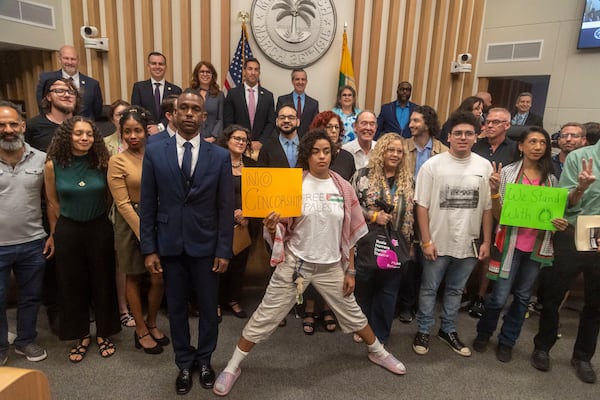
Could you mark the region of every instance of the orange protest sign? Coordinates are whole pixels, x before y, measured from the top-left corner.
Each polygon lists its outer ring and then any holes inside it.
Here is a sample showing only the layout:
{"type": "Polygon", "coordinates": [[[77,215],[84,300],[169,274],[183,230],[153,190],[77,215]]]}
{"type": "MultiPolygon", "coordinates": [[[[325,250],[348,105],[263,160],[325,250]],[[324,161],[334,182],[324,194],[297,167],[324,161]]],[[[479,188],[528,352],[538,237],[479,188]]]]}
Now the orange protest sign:
{"type": "Polygon", "coordinates": [[[299,168],[244,168],[242,171],[242,181],[241,185],[242,195],[242,208],[244,217],[258,217],[263,218],[273,211],[277,212],[283,217],[295,217],[301,215],[302,199],[302,170],[299,168]]]}

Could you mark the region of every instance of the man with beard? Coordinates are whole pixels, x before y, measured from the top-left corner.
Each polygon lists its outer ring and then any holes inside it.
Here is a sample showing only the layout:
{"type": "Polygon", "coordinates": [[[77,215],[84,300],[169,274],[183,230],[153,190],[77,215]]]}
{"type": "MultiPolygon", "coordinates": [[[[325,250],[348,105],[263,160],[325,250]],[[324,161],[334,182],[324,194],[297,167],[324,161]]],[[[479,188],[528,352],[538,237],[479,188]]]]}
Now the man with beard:
{"type": "Polygon", "coordinates": [[[574,150],[587,145],[586,134],[586,130],[583,125],[575,122],[570,122],[563,125],[558,136],[558,147],[560,148],[560,152],[552,156],[552,161],[554,169],[554,174],[558,180],[560,178],[564,163],[568,154],[574,150]]]}
{"type": "Polygon", "coordinates": [[[140,251],[145,257],[145,266],[151,274],[164,273],[165,289],[168,306],[170,327],[176,363],[180,370],[176,383],[176,394],[187,394],[192,387],[192,371],[196,366],[200,371],[200,385],[208,389],[213,387],[215,375],[210,363],[217,343],[218,331],[217,313],[219,274],[226,271],[232,255],[234,217],[232,168],[229,152],[223,148],[201,140],[200,129],[205,117],[204,101],[195,89],[186,89],[178,98],[174,115],[178,132],[173,137],[148,145],[145,152],[142,172],[140,210],[140,251]],[[188,317],[188,303],[192,290],[196,295],[199,311],[197,349],[192,346],[188,317]]]}
{"type": "Polygon", "coordinates": [[[71,117],[76,114],[79,102],[79,97],[78,92],[73,83],[69,80],[60,78],[61,79],[50,79],[43,83],[43,98],[41,102],[42,113],[28,120],[25,135],[26,142],[35,148],[41,151],[46,151],[58,126],[71,117]]]}
{"type": "Polygon", "coordinates": [[[16,354],[23,355],[30,361],[42,361],[48,356],[46,350],[34,342],[37,335],[36,329],[37,315],[39,310],[45,264],[44,253],[51,257],[53,252],[52,248],[45,249],[44,238],[47,236],[42,224],[41,199],[45,153],[32,149],[24,140],[25,124],[16,105],[6,101],[0,101],[0,219],[2,223],[0,230],[0,367],[7,362],[9,345],[8,340],[8,325],[6,313],[6,301],[10,272],[13,271],[18,286],[17,325],[17,336],[14,342],[16,354]]]}
{"type": "Polygon", "coordinates": [[[395,132],[400,134],[405,138],[411,138],[411,132],[409,126],[410,117],[416,106],[416,104],[409,101],[412,91],[412,86],[410,82],[403,81],[398,84],[397,91],[397,100],[383,105],[377,120],[377,124],[378,128],[375,137],[375,141],[383,134],[389,132],[395,132]]]}
{"type": "Polygon", "coordinates": [[[45,113],[43,103],[43,99],[46,95],[44,90],[46,81],[51,80],[65,79],[72,83],[74,87],[81,96],[80,109],[75,112],[74,115],[81,115],[91,119],[99,119],[102,115],[102,107],[103,103],[101,89],[98,81],[79,72],[79,59],[77,51],[73,46],[65,45],[58,51],[58,59],[61,69],[56,71],[46,72],[42,72],[36,89],[36,96],[39,108],[41,114],[45,113]]]}
{"type": "Polygon", "coordinates": [[[297,131],[300,121],[297,117],[297,109],[291,104],[283,104],[278,111],[276,119],[276,125],[279,135],[265,144],[261,150],[258,157],[258,165],[262,167],[287,168],[292,168],[296,166],[299,142],[297,131]]]}

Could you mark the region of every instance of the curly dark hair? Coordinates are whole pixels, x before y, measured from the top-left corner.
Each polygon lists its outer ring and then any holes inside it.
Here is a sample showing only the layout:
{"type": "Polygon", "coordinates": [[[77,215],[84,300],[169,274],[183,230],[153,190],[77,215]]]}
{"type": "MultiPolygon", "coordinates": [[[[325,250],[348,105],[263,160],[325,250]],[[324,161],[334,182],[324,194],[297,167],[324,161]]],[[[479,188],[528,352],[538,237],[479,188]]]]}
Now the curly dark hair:
{"type": "Polygon", "coordinates": [[[217,140],[217,144],[223,148],[228,149],[228,143],[233,133],[237,131],[241,131],[245,133],[248,140],[244,154],[248,155],[252,155],[251,140],[251,136],[250,132],[247,128],[237,124],[232,124],[227,127],[219,137],[217,140]]]}
{"type": "Polygon", "coordinates": [[[218,78],[217,72],[214,66],[208,61],[199,61],[196,65],[192,73],[192,77],[190,83],[190,87],[194,89],[199,90],[200,88],[199,75],[200,67],[204,66],[210,70],[212,76],[211,81],[209,85],[208,91],[211,96],[216,96],[220,90],[219,86],[217,82],[218,78]]]}
{"type": "Polygon", "coordinates": [[[422,114],[424,122],[428,129],[430,137],[437,138],[439,134],[440,130],[440,123],[436,111],[432,107],[425,105],[417,106],[412,111],[422,114]]]}
{"type": "Polygon", "coordinates": [[[151,115],[149,111],[142,107],[138,106],[133,106],[124,110],[119,121],[120,129],[123,133],[123,128],[125,123],[130,119],[134,120],[142,125],[146,138],[148,135],[148,125],[152,124],[153,120],[151,115]]]}
{"type": "Polygon", "coordinates": [[[479,120],[473,113],[469,111],[470,112],[455,112],[451,114],[447,122],[448,132],[451,132],[453,128],[457,125],[462,124],[468,124],[473,126],[476,131],[480,128],[480,124],[479,120]]]}
{"type": "Polygon", "coordinates": [[[46,98],[50,92],[51,87],[58,81],[62,82],[67,85],[69,89],[73,90],[75,93],[75,104],[74,109],[72,114],[75,115],[80,111],[80,107],[82,100],[79,90],[75,87],[74,82],[69,79],[63,79],[49,78],[44,82],[43,87],[43,96],[40,105],[41,110],[46,114],[50,113],[52,106],[51,102],[46,98]]]}
{"type": "Polygon", "coordinates": [[[332,157],[331,162],[333,162],[335,145],[330,138],[325,129],[321,128],[317,128],[308,132],[301,138],[298,149],[298,155],[297,162],[296,166],[301,168],[304,170],[308,170],[309,168],[308,160],[312,154],[312,149],[317,140],[325,140],[329,142],[331,150],[331,155],[332,157]]]}
{"type": "Polygon", "coordinates": [[[81,116],[76,116],[63,122],[56,130],[47,152],[47,159],[51,160],[58,165],[65,167],[70,165],[74,156],[72,153],[72,135],[76,122],[83,122],[87,123],[91,126],[93,134],[94,142],[88,154],[89,163],[90,169],[106,170],[107,168],[110,155],[106,147],[102,136],[100,132],[93,122],[89,119],[81,116]]]}

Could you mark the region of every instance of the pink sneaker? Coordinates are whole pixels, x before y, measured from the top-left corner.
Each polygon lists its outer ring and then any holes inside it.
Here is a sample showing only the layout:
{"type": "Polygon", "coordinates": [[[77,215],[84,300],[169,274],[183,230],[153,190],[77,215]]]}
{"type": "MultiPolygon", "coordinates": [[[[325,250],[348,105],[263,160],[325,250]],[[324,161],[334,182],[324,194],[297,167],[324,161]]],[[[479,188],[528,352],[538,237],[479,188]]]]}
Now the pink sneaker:
{"type": "Polygon", "coordinates": [[[221,372],[217,378],[214,385],[213,390],[214,393],[219,396],[227,396],[231,390],[241,373],[241,369],[237,368],[234,374],[226,371],[221,372]]]}
{"type": "Polygon", "coordinates": [[[386,357],[382,358],[377,357],[374,353],[368,353],[368,357],[370,361],[380,366],[395,374],[402,375],[406,374],[406,369],[403,363],[396,359],[390,352],[386,357]]]}

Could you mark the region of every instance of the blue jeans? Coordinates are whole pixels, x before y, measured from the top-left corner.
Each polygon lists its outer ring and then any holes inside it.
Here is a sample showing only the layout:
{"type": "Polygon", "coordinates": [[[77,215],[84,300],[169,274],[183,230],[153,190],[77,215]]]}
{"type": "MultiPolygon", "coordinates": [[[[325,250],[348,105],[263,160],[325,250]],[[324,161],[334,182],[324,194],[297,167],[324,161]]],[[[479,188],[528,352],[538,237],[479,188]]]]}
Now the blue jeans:
{"type": "Polygon", "coordinates": [[[498,337],[499,343],[513,347],[520,334],[533,288],[540,270],[540,263],[530,259],[531,253],[515,249],[510,272],[507,279],[499,278],[495,281],[492,292],[485,304],[485,310],[477,326],[478,335],[490,337],[494,333],[501,313],[512,290],[513,300],[503,319],[504,321],[498,337]]]}
{"type": "Polygon", "coordinates": [[[437,292],[442,281],[445,276],[445,288],[443,297],[441,321],[440,329],[444,332],[448,333],[456,331],[456,320],[460,306],[461,297],[467,280],[477,262],[477,258],[472,257],[460,259],[449,256],[438,256],[435,261],[423,260],[423,270],[419,298],[419,309],[417,315],[418,327],[418,331],[429,335],[434,323],[433,313],[435,305],[437,292]]]}
{"type": "Polygon", "coordinates": [[[41,301],[42,284],[45,266],[45,260],[43,255],[44,239],[40,239],[30,242],[16,245],[0,246],[0,351],[6,351],[8,347],[8,323],[6,313],[6,301],[10,272],[12,268],[15,276],[18,288],[17,321],[17,337],[14,344],[18,346],[25,346],[33,341],[37,335],[36,326],[38,313],[41,301]]]}
{"type": "Polygon", "coordinates": [[[381,343],[386,344],[389,338],[394,318],[395,311],[398,293],[403,275],[403,271],[396,269],[383,270],[376,268],[368,268],[356,266],[357,273],[356,278],[355,294],[357,302],[366,316],[375,334],[381,343]]]}

